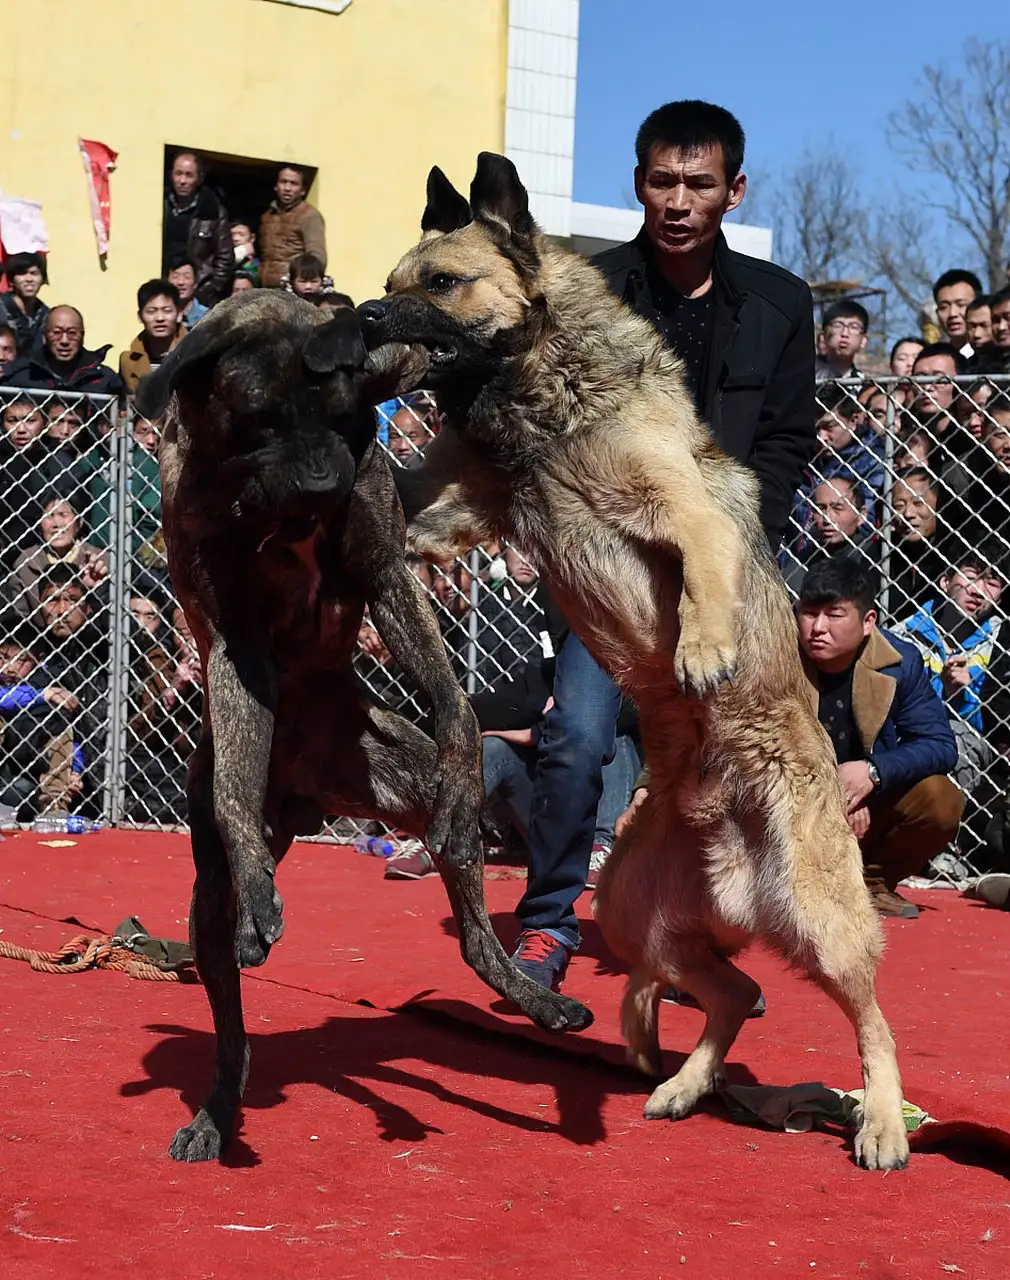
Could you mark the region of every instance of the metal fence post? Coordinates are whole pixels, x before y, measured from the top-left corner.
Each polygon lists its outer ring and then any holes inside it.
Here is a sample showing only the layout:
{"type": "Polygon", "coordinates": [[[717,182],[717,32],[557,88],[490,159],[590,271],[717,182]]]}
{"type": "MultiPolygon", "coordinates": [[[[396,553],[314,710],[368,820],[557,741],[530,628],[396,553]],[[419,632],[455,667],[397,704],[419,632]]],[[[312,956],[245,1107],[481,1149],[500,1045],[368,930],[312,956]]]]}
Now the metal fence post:
{"type": "Polygon", "coordinates": [[[109,653],[110,659],[108,745],[106,750],[105,817],[110,824],[117,825],[122,821],[126,783],[126,724],[129,710],[128,693],[128,649],[131,509],[130,470],[132,462],[132,409],[120,402],[111,450],[110,505],[111,528],[110,545],[109,653]]]}
{"type": "Polygon", "coordinates": [[[477,689],[478,635],[479,628],[480,550],[475,548],[471,552],[469,557],[470,587],[470,608],[468,620],[468,633],[466,691],[468,696],[473,695],[477,689]]]}
{"type": "MultiPolygon", "coordinates": [[[[882,617],[889,617],[890,601],[890,570],[892,547],[892,527],[893,513],[890,503],[890,488],[881,497],[881,503],[886,514],[881,521],[880,596],[879,601],[882,617]]],[[[884,453],[885,476],[889,479],[894,476],[894,444],[895,398],[892,390],[887,396],[885,412],[884,453]]]]}

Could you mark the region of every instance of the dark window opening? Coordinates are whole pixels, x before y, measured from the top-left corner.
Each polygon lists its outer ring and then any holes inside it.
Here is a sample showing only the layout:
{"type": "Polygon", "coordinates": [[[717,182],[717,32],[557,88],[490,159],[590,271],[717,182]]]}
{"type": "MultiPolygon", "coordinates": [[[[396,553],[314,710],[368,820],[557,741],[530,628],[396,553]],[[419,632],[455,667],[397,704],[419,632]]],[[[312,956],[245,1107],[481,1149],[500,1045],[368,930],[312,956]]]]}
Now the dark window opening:
{"type": "Polygon", "coordinates": [[[200,158],[205,170],[204,183],[217,194],[228,214],[229,222],[245,222],[258,234],[260,217],[272,201],[277,171],[286,164],[294,165],[304,173],[307,197],[318,173],[317,167],[290,158],[264,159],[236,156],[206,151],[181,144],[172,144],[165,147],[164,168],[164,192],[170,191],[170,175],[175,156],[184,151],[192,152],[200,158]]]}

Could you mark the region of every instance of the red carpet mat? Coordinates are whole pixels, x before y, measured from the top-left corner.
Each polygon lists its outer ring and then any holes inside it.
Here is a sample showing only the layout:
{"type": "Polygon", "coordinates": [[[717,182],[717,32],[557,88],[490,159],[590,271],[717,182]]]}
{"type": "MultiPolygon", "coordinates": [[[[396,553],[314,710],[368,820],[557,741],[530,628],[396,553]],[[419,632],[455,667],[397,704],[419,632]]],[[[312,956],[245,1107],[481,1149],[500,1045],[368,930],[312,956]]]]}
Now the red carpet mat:
{"type": "MultiPolygon", "coordinates": [[[[439,881],[384,882],[382,863],[343,849],[301,845],[279,873],[289,928],[265,969],[246,975],[244,994],[254,1060],[240,1136],[223,1165],[179,1166],[166,1157],[171,1134],[199,1106],[211,1074],[210,1018],[200,986],[135,982],[116,972],[51,977],[0,959],[5,991],[0,1060],[0,1256],[4,1280],[60,1280],[72,1276],[263,1277],[619,1276],[759,1280],[771,1275],[919,1279],[950,1274],[999,1280],[1010,1274],[1010,1078],[1010,917],[940,892],[912,896],[925,908],[918,922],[890,921],[880,997],[898,1040],[906,1094],[944,1122],[904,1174],[873,1175],[857,1170],[841,1136],[787,1135],[733,1125],[719,1104],[677,1125],[641,1119],[648,1084],[623,1067],[616,1015],[623,980],[591,921],[566,986],[596,1011],[596,1024],[583,1035],[553,1039],[507,1015],[459,961],[439,881]]],[[[26,834],[0,844],[0,938],[23,945],[55,948],[85,925],[108,930],[133,913],[155,934],[183,938],[192,871],[184,838],[110,832],[55,849],[26,834]]],[[[832,1005],[765,953],[754,952],[745,965],[767,990],[769,1014],[747,1025],[732,1053],[731,1080],[781,1084],[812,1080],[850,1089],[861,1082],[851,1032],[832,1005]]],[[[662,1031],[671,1071],[700,1030],[700,1014],[665,1007],[662,1031]]],[[[488,899],[503,937],[512,938],[519,879],[489,880],[488,899]]]]}

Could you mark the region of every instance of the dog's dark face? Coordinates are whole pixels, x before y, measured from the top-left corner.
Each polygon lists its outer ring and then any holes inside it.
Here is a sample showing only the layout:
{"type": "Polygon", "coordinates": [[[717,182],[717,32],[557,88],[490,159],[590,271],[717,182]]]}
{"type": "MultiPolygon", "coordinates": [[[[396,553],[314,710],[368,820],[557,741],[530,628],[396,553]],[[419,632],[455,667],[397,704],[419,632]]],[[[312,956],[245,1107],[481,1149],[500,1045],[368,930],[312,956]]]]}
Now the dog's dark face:
{"type": "Polygon", "coordinates": [[[418,379],[426,361],[402,348],[386,347],[367,354],[354,312],[343,308],[326,321],[310,304],[273,290],[269,295],[249,294],[219,304],[140,389],[137,404],[148,413],[164,407],[173,388],[179,399],[179,416],[187,434],[187,448],[200,453],[204,470],[219,481],[221,502],[266,530],[290,542],[305,536],[347,498],[355,482],[357,466],[376,430],[372,405],[418,379]]]}
{"type": "Polygon", "coordinates": [[[510,160],[482,152],[467,202],[436,166],[429,175],[421,242],[406,254],[388,278],[386,298],[364,303],[358,310],[365,342],[370,348],[389,342],[423,346],[431,354],[425,386],[451,388],[462,383],[481,384],[493,377],[503,359],[521,343],[521,335],[543,303],[538,281],[540,265],[536,226],[529,212],[527,195],[510,160]]]}

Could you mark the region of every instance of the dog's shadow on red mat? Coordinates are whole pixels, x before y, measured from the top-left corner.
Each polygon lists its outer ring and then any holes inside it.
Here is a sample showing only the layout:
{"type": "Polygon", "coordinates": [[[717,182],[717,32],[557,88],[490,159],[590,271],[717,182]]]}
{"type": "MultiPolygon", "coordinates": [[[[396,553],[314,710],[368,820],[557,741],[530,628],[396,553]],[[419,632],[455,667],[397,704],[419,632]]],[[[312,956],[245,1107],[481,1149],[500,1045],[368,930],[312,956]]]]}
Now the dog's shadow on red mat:
{"type": "MultiPolygon", "coordinates": [[[[383,1086],[412,1089],[420,1096],[461,1107],[493,1123],[534,1132],[556,1132],[578,1146],[592,1145],[607,1139],[602,1109],[607,1096],[614,1093],[643,1093],[642,1084],[629,1071],[592,1058],[580,1059],[525,1039],[499,1034],[417,1006],[379,1018],[331,1017],[321,1024],[298,1030],[250,1035],[252,1067],[243,1105],[245,1109],[273,1108],[285,1102],[288,1087],[297,1083],[313,1084],[374,1112],[379,1141],[423,1142],[429,1132],[442,1132],[406,1106],[383,1097],[383,1086]],[[525,1086],[554,1086],[557,1100],[557,1120],[527,1114],[485,1099],[480,1081],[490,1077],[525,1086]],[[418,1060],[445,1071],[446,1078],[434,1079],[400,1063],[418,1060]],[[459,1087],[460,1072],[471,1075],[473,1088],[459,1087]]],[[[210,1033],[176,1025],[155,1025],[147,1028],[163,1037],[143,1056],[144,1077],[121,1085],[120,1095],[134,1098],[163,1088],[177,1093],[195,1115],[203,1101],[213,1070],[214,1040],[210,1033]]],[[[237,1136],[230,1145],[223,1163],[238,1167],[258,1164],[259,1156],[237,1136]]]]}

